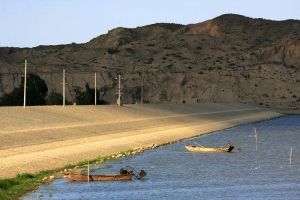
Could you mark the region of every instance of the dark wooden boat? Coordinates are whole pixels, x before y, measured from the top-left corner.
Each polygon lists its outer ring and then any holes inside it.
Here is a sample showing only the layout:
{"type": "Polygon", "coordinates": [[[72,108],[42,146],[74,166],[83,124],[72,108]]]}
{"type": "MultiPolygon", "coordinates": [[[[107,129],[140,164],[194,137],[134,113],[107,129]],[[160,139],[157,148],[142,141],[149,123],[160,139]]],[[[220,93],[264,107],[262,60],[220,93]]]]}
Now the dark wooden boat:
{"type": "Polygon", "coordinates": [[[68,179],[72,181],[128,181],[133,179],[134,176],[137,179],[142,179],[148,174],[143,170],[141,170],[140,173],[137,173],[132,167],[128,166],[126,167],[128,168],[121,168],[120,170],[120,174],[101,174],[99,175],[87,174],[83,171],[79,170],[75,170],[67,172],[64,172],[64,178],[68,179]]]}
{"type": "Polygon", "coordinates": [[[64,175],[64,177],[70,180],[75,181],[128,181],[133,179],[134,174],[116,174],[98,175],[89,175],[89,176],[85,174],[67,174],[69,175],[64,175]]]}

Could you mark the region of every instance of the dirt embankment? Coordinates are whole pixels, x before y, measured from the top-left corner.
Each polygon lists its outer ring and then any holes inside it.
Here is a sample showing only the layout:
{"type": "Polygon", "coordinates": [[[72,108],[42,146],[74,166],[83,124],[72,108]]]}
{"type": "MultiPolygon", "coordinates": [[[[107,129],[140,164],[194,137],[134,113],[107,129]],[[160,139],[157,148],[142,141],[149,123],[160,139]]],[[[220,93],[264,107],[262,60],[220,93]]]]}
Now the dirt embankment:
{"type": "Polygon", "coordinates": [[[69,163],[76,163],[79,161],[107,155],[137,147],[144,147],[154,144],[161,144],[171,142],[246,123],[268,119],[280,116],[281,114],[249,105],[222,103],[208,103],[204,104],[197,104],[183,105],[175,104],[155,105],[151,104],[137,105],[125,105],[124,107],[108,106],[68,106],[64,108],[59,106],[31,107],[24,109],[21,107],[0,107],[0,177],[11,177],[23,172],[36,172],[42,170],[59,168],[69,163]]]}

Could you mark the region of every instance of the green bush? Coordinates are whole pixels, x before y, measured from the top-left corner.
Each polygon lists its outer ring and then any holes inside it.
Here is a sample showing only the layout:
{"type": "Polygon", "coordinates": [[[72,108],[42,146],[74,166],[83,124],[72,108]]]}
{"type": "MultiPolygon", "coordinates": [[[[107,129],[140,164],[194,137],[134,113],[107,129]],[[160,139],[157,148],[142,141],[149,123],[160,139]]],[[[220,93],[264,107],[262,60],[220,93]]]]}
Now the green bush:
{"type": "Polygon", "coordinates": [[[30,191],[38,185],[42,183],[42,179],[46,176],[48,176],[54,172],[50,171],[42,171],[36,174],[27,173],[19,174],[16,177],[12,178],[0,179],[0,200],[19,199],[16,197],[19,197],[29,191],[30,191]]]}
{"type": "Polygon", "coordinates": [[[108,48],[107,51],[109,54],[115,54],[119,52],[120,51],[116,48],[108,48]]]}
{"type": "MultiPolygon", "coordinates": [[[[26,100],[26,105],[45,105],[46,103],[45,98],[48,91],[48,88],[44,80],[39,77],[38,75],[31,73],[27,75],[26,100]]],[[[18,106],[23,105],[24,93],[24,80],[23,80],[20,85],[20,86],[14,89],[11,93],[5,94],[4,94],[0,100],[0,105],[9,106],[18,106]]]]}
{"type": "Polygon", "coordinates": [[[11,93],[5,94],[1,97],[0,101],[0,105],[5,106],[18,106],[23,105],[23,99],[24,99],[23,95],[24,91],[23,87],[17,87],[19,88],[15,88],[11,93]]]}
{"type": "Polygon", "coordinates": [[[14,179],[3,179],[1,180],[0,181],[0,189],[5,190],[6,190],[11,187],[18,184],[18,181],[14,179]]]}
{"type": "Polygon", "coordinates": [[[47,105],[62,105],[63,101],[63,97],[62,94],[58,93],[54,91],[51,91],[51,92],[47,97],[46,101],[47,105]]]}
{"type": "MultiPolygon", "coordinates": [[[[79,87],[76,87],[74,90],[74,91],[76,95],[76,104],[79,105],[91,105],[95,103],[95,90],[94,88],[90,88],[88,83],[86,83],[85,87],[85,91],[81,91],[83,90],[79,87]]],[[[100,92],[97,88],[96,95],[97,103],[98,105],[109,104],[109,103],[104,100],[100,99],[100,92]]]]}

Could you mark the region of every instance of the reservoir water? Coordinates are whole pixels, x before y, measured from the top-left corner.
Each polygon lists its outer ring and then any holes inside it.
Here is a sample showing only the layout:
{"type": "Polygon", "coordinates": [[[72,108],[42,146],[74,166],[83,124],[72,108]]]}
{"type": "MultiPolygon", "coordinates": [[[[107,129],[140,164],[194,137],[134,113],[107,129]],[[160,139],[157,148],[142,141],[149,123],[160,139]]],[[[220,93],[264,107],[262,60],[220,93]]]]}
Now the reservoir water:
{"type": "Polygon", "coordinates": [[[242,125],[237,127],[219,131],[155,149],[136,156],[108,162],[98,166],[100,168],[92,172],[96,174],[103,173],[117,173],[121,167],[129,165],[138,169],[144,169],[148,173],[145,180],[136,180],[124,182],[93,182],[87,183],[73,182],[63,179],[57,179],[51,184],[42,186],[35,191],[24,196],[23,200],[40,199],[53,199],[57,200],[66,199],[136,199],[233,199],[300,199],[300,115],[293,115],[257,123],[242,125]],[[205,146],[224,146],[230,142],[235,144],[240,150],[235,149],[233,153],[212,153],[204,154],[188,152],[183,146],[193,144],[194,141],[205,146]],[[256,141],[254,135],[254,128],[256,128],[258,137],[258,151],[256,151],[256,141]],[[290,150],[292,146],[293,152],[290,166],[290,150]]]}

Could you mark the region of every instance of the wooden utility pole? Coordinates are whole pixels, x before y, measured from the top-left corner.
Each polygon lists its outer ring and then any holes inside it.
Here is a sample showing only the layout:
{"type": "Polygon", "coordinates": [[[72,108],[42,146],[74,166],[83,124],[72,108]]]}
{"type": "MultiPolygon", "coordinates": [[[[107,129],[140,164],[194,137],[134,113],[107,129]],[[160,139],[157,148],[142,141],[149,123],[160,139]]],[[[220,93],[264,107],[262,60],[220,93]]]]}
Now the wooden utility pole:
{"type": "Polygon", "coordinates": [[[121,76],[119,73],[118,78],[118,95],[117,104],[118,106],[122,106],[121,97],[121,76]]]}
{"type": "Polygon", "coordinates": [[[65,107],[65,69],[63,69],[63,107],[65,107]]]}
{"type": "Polygon", "coordinates": [[[141,104],[143,104],[144,89],[144,71],[143,69],[142,73],[141,77],[142,75],[141,80],[141,104]]]}
{"type": "Polygon", "coordinates": [[[25,65],[24,80],[24,99],[23,104],[25,110],[26,107],[26,94],[27,82],[26,78],[27,80],[27,59],[25,59],[25,65]]]}
{"type": "Polygon", "coordinates": [[[97,74],[95,71],[95,86],[94,84],[95,90],[95,99],[94,97],[95,101],[95,105],[97,105],[97,74]]]}

